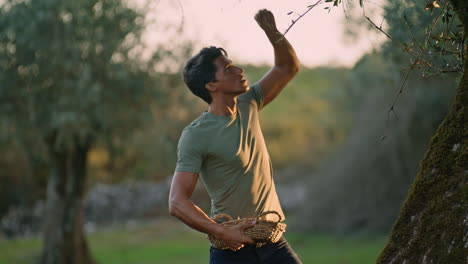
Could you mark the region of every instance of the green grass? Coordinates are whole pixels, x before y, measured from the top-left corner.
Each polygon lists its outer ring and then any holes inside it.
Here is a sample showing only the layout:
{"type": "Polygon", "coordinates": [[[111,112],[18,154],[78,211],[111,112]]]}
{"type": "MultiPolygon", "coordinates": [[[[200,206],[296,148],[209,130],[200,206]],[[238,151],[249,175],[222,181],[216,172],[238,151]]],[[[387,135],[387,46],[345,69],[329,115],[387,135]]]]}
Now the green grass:
{"type": "Polygon", "coordinates": [[[386,242],[387,238],[385,235],[357,235],[344,237],[325,235],[302,235],[296,233],[292,234],[285,234],[286,238],[304,263],[331,264],[370,264],[375,262],[380,252],[383,248],[386,242]]]}
{"type": "MultiPolygon", "coordinates": [[[[161,221],[130,230],[126,229],[111,229],[103,230],[88,236],[92,253],[97,262],[101,264],[138,264],[171,263],[189,264],[208,263],[209,254],[208,245],[205,235],[201,234],[173,221],[161,221]]],[[[285,236],[305,264],[358,264],[374,263],[385,243],[386,237],[382,235],[365,235],[346,237],[339,237],[335,236],[292,233],[286,233],[285,236]]],[[[0,238],[0,264],[32,264],[39,255],[41,244],[40,239],[25,239],[5,240],[0,238]]]]}
{"type": "Polygon", "coordinates": [[[38,256],[38,249],[40,248],[41,244],[40,240],[36,238],[32,239],[23,239],[5,240],[0,237],[0,264],[13,264],[32,263],[38,256]]]}

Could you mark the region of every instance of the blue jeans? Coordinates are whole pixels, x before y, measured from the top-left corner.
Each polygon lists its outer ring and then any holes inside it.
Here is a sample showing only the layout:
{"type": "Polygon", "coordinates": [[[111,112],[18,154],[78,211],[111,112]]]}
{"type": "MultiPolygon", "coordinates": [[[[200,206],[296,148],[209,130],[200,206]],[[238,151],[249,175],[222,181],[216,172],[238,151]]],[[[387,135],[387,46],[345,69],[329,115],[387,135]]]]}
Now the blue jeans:
{"type": "Polygon", "coordinates": [[[210,264],[286,264],[302,264],[296,253],[292,249],[286,240],[282,237],[277,243],[269,243],[257,248],[256,245],[246,245],[238,251],[233,251],[229,249],[223,250],[211,247],[210,250],[210,264]]]}

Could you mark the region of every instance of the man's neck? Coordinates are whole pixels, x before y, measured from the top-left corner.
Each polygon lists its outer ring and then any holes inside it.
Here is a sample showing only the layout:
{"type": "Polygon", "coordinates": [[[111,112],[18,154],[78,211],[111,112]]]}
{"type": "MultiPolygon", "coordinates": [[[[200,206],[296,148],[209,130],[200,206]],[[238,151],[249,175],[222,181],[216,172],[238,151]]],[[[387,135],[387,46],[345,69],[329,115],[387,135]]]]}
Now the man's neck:
{"type": "Polygon", "coordinates": [[[216,115],[223,116],[231,116],[236,114],[237,110],[236,106],[237,104],[237,96],[232,98],[221,100],[213,100],[211,104],[209,105],[208,112],[216,115]]]}

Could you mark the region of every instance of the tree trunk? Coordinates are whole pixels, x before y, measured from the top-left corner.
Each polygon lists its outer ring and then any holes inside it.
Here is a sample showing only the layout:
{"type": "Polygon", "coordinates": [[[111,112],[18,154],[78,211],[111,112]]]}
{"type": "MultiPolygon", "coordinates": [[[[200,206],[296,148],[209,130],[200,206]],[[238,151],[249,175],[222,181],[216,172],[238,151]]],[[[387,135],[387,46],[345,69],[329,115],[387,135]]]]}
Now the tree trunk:
{"type": "Polygon", "coordinates": [[[69,148],[58,148],[56,143],[57,137],[57,131],[49,135],[46,139],[47,146],[52,168],[48,183],[46,211],[45,219],[42,255],[39,264],[90,264],[94,263],[91,256],[83,231],[82,200],[86,176],[86,161],[89,148],[89,141],[84,143],[75,138],[69,148]]]}
{"type": "MultiPolygon", "coordinates": [[[[388,243],[379,257],[376,263],[401,263],[405,264],[422,263],[460,264],[468,262],[466,251],[468,244],[467,192],[468,158],[468,72],[467,61],[468,57],[465,49],[463,73],[452,108],[438,129],[435,136],[431,140],[429,147],[421,163],[419,171],[409,191],[407,198],[393,227],[388,243]]],[[[465,37],[467,36],[468,0],[451,0],[455,10],[463,24],[465,37]]]]}

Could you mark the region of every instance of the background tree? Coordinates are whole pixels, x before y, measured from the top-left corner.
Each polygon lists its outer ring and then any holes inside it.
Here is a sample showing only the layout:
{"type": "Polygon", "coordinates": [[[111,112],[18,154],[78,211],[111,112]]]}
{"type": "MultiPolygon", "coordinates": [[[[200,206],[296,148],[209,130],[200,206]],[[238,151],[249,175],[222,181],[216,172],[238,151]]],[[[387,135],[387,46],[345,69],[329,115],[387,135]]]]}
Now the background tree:
{"type": "MultiPolygon", "coordinates": [[[[404,5],[399,1],[396,5],[428,11],[426,17],[420,14],[412,18],[414,22],[432,21],[423,32],[423,39],[417,39],[411,24],[405,15],[399,19],[407,22],[411,43],[400,42],[396,40],[372,20],[368,19],[371,24],[391,39],[393,44],[402,49],[410,59],[408,69],[398,94],[402,94],[409,73],[415,69],[422,70],[424,75],[442,75],[447,72],[461,72],[461,77],[453,104],[430,143],[398,218],[394,224],[389,241],[379,258],[377,263],[466,263],[466,237],[466,179],[468,168],[468,138],[467,121],[468,89],[466,36],[468,29],[468,2],[461,0],[448,0],[444,1],[416,1],[416,4],[404,5]],[[455,59],[451,64],[447,58],[455,59]],[[462,22],[458,26],[457,21],[462,22]]],[[[335,5],[342,4],[342,0],[327,0],[335,5]]],[[[395,102],[387,112],[394,113],[395,102]]],[[[364,1],[359,1],[361,7],[364,1]]]]}
{"type": "MultiPolygon", "coordinates": [[[[461,26],[454,32],[461,36],[459,65],[461,65],[462,76],[459,82],[455,100],[450,111],[436,132],[422,161],[417,175],[410,189],[406,200],[395,223],[388,243],[378,259],[377,263],[466,263],[466,233],[467,229],[466,214],[466,180],[468,168],[468,125],[468,79],[467,52],[465,36],[468,32],[468,2],[463,0],[451,0],[439,2],[444,5],[450,4],[461,22],[461,26]]],[[[426,5],[434,5],[433,0],[426,5]]]]}
{"type": "Polygon", "coordinates": [[[0,123],[3,138],[14,138],[28,146],[32,141],[47,153],[50,175],[48,181],[43,250],[40,263],[93,263],[83,232],[82,215],[82,198],[86,183],[88,154],[91,148],[100,138],[115,135],[125,138],[137,125],[150,120],[149,101],[156,96],[154,87],[158,85],[158,79],[150,69],[154,66],[154,60],[143,64],[139,57],[141,51],[140,36],[143,29],[144,16],[119,0],[90,0],[78,1],[44,0],[18,1],[10,0],[2,4],[0,12],[0,100],[0,123]]]}

